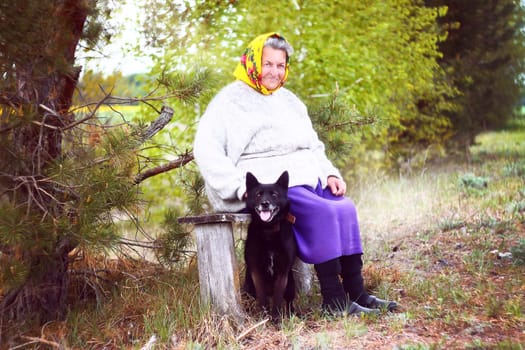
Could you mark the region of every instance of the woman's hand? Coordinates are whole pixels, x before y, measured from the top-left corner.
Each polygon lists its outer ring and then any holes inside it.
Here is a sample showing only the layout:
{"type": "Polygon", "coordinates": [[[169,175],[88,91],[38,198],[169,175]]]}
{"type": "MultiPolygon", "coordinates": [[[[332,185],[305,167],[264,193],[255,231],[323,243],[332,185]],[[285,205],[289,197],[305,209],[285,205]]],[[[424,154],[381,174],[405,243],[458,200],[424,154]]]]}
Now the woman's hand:
{"type": "Polygon", "coordinates": [[[333,195],[337,196],[341,196],[345,194],[346,192],[346,183],[341,179],[337,177],[333,176],[329,176],[327,180],[328,186],[330,189],[333,195]]]}

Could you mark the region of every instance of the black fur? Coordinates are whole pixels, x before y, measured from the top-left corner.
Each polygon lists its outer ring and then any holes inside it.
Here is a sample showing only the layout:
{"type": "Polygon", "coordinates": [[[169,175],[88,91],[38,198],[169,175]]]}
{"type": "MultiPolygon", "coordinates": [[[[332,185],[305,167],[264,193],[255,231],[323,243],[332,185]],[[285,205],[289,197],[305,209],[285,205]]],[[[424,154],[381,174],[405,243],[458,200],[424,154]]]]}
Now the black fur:
{"type": "Polygon", "coordinates": [[[284,171],[275,184],[260,184],[254,175],[248,172],[246,178],[246,186],[247,190],[246,207],[253,219],[249,225],[245,247],[246,276],[244,290],[255,297],[259,305],[267,312],[270,298],[272,299],[271,310],[271,316],[274,321],[283,313],[280,308],[284,298],[286,302],[284,313],[293,312],[293,301],[295,297],[295,284],[292,271],[292,266],[296,257],[296,243],[292,228],[292,223],[288,220],[289,206],[289,201],[287,196],[289,179],[288,172],[284,171]]]}

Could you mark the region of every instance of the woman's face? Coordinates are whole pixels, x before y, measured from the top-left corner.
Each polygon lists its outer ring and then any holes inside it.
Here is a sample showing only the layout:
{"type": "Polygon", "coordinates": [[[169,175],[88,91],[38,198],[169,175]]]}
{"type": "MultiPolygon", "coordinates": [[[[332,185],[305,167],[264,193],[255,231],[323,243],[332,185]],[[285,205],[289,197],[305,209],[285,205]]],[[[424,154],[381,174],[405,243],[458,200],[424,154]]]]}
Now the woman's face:
{"type": "Polygon", "coordinates": [[[284,50],[271,48],[272,47],[264,47],[262,54],[262,75],[261,84],[269,90],[273,90],[279,87],[284,77],[286,68],[286,53],[284,50]]]}

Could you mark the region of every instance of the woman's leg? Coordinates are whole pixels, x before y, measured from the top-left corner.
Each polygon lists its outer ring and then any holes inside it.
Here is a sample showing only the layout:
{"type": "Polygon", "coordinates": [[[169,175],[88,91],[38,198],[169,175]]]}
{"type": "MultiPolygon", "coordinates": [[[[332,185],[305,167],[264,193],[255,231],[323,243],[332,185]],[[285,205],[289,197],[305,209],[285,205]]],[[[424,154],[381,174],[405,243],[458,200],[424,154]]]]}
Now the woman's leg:
{"type": "Polygon", "coordinates": [[[341,267],[339,259],[336,258],[323,263],[317,264],[314,265],[321,289],[321,293],[323,300],[323,308],[327,310],[327,308],[336,310],[339,309],[344,309],[347,302],[347,298],[342,284],[340,280],[341,267]]]}
{"type": "Polygon", "coordinates": [[[343,279],[343,284],[345,292],[347,293],[350,300],[355,302],[362,306],[369,308],[384,309],[391,311],[395,310],[398,306],[396,302],[384,300],[368,294],[364,286],[364,280],[362,274],[362,268],[363,264],[362,259],[362,254],[353,254],[355,255],[343,256],[340,259],[341,271],[341,275],[343,279]]]}
{"type": "Polygon", "coordinates": [[[352,255],[344,256],[340,257],[342,271],[341,274],[343,281],[344,290],[348,295],[351,300],[356,302],[361,305],[367,304],[366,303],[368,296],[364,286],[364,280],[362,276],[362,254],[356,254],[352,255]]]}
{"type": "Polygon", "coordinates": [[[369,313],[376,314],[378,310],[373,310],[359,305],[353,302],[349,301],[340,279],[341,269],[340,259],[336,258],[320,264],[315,264],[314,266],[320,285],[323,301],[322,306],[324,310],[333,314],[371,314],[369,313]]]}

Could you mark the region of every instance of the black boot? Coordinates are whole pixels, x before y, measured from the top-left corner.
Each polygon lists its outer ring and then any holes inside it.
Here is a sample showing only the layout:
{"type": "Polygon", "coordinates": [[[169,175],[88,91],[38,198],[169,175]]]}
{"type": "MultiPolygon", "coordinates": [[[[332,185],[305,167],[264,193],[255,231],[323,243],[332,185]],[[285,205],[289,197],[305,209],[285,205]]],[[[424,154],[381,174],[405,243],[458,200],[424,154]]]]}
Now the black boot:
{"type": "Polygon", "coordinates": [[[323,301],[322,307],[324,311],[336,316],[343,315],[377,314],[377,310],[370,309],[349,301],[340,279],[341,267],[339,259],[334,259],[323,263],[314,265],[315,270],[320,284],[323,301]]]}
{"type": "Polygon", "coordinates": [[[376,309],[383,309],[389,311],[393,311],[397,309],[398,308],[398,304],[394,301],[383,300],[372,295],[371,294],[363,305],[369,308],[376,309]]]}
{"type": "Polygon", "coordinates": [[[356,255],[342,256],[340,259],[344,290],[348,295],[349,299],[364,307],[374,309],[385,309],[389,311],[395,310],[398,306],[396,302],[383,300],[368,294],[365,289],[362,273],[362,268],[363,264],[362,259],[362,254],[354,254],[356,255]]]}

